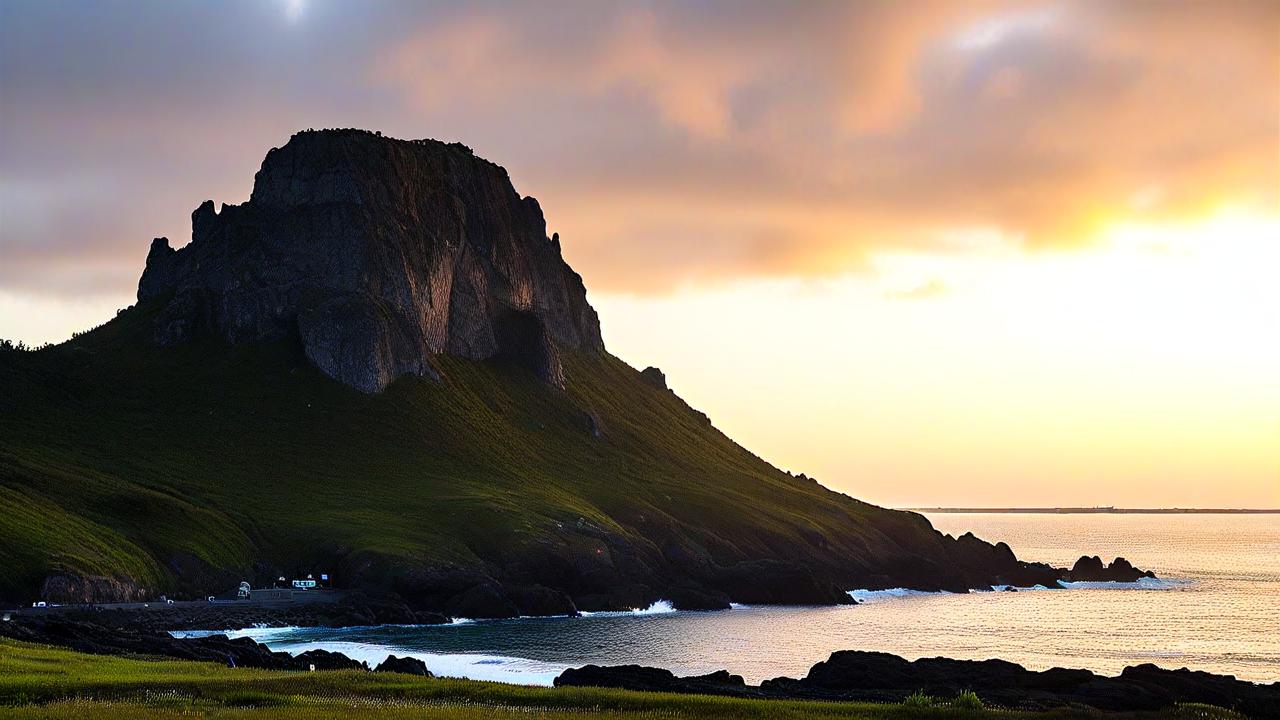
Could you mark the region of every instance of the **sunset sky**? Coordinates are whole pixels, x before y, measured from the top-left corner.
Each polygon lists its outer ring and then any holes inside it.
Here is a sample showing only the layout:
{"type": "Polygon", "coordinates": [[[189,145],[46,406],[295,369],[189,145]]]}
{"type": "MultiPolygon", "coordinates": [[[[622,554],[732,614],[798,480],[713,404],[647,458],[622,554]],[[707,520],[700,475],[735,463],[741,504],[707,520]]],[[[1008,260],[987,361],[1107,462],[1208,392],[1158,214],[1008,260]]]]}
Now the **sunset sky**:
{"type": "Polygon", "coordinates": [[[735,439],[780,467],[814,476],[830,487],[884,505],[1280,506],[1280,2],[769,2],[428,4],[303,1],[75,3],[0,1],[0,6],[0,338],[58,342],[131,304],[151,237],[189,240],[191,211],[203,201],[243,203],[265,152],[304,128],[364,127],[398,137],[460,140],[509,170],[519,192],[537,197],[601,316],[607,347],[634,366],[659,365],[674,389],[735,439]]]}

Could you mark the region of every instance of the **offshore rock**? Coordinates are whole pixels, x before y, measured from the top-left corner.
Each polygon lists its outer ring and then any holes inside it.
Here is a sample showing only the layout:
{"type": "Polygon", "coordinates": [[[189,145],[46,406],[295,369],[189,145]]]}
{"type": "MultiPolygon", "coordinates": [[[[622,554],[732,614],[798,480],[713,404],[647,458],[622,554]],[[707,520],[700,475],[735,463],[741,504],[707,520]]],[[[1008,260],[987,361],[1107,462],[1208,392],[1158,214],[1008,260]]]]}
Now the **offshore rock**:
{"type": "Polygon", "coordinates": [[[1155,578],[1154,572],[1144,571],[1135,567],[1123,557],[1117,557],[1112,563],[1105,565],[1099,556],[1081,556],[1072,567],[1068,574],[1068,580],[1075,581],[1126,582],[1134,582],[1143,578],[1155,578]]]}
{"type": "Polygon", "coordinates": [[[163,345],[179,342],[206,331],[233,343],[298,338],[308,359],[327,376],[365,392],[379,392],[400,375],[435,376],[428,358],[439,353],[474,359],[504,358],[525,366],[552,385],[564,385],[560,351],[604,352],[597,315],[586,299],[583,282],[561,257],[559,239],[550,239],[538,201],[517,195],[504,168],[477,157],[465,146],[428,140],[403,141],[360,130],[303,131],[266,155],[248,202],[216,210],[208,200],[192,213],[192,242],[175,251],[164,237],[153,241],[138,289],[139,302],[160,304],[154,338],[163,345]]]}

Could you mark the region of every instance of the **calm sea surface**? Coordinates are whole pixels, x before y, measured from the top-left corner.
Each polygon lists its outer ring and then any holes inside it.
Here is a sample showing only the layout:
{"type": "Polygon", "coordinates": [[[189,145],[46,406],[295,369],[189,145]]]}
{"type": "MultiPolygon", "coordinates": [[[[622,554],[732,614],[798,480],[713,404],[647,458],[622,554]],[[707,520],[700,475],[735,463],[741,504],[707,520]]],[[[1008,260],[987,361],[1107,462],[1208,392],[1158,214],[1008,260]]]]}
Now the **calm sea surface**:
{"type": "Polygon", "coordinates": [[[716,613],[673,612],[664,604],[633,613],[602,613],[580,618],[463,622],[448,626],[253,630],[243,632],[277,649],[298,652],[322,646],[376,663],[390,653],[421,657],[436,674],[547,685],[563,668],[585,664],[638,664],[665,667],[681,675],[728,669],[753,682],[780,675],[803,676],[811,665],[839,649],[880,650],[908,657],[1003,658],[1037,670],[1061,665],[1115,674],[1126,665],[1144,662],[1231,674],[1255,681],[1280,681],[1280,515],[1076,515],[930,514],[936,528],[956,535],[970,530],[987,541],[1007,541],[1020,558],[1067,566],[1083,553],[1126,557],[1139,567],[1153,569],[1162,580],[1135,586],[1082,583],[1065,590],[932,594],[901,591],[855,592],[864,604],[837,608],[740,607],[716,613]]]}

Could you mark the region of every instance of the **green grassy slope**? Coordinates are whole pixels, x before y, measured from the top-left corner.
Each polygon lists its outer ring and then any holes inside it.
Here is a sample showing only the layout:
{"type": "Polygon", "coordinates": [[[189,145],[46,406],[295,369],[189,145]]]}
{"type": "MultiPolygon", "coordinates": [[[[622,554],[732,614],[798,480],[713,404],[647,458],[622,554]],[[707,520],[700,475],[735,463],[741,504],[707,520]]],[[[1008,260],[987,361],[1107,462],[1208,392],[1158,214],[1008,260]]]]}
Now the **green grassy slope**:
{"type": "MultiPolygon", "coordinates": [[[[0,718],[160,718],[183,717],[234,718],[314,718],[347,717],[376,718],[583,718],[647,720],[665,718],[802,720],[824,718],[888,719],[959,718],[1151,718],[1154,714],[1108,714],[1070,709],[1041,713],[861,703],[732,699],[708,696],[662,694],[586,688],[538,688],[358,671],[306,673],[228,668],[208,663],[88,655],[0,638],[0,718]]],[[[1238,717],[1226,711],[1200,706],[1183,708],[1157,717],[1227,719],[1238,717]]]]}
{"type": "Polygon", "coordinates": [[[567,390],[554,390],[519,368],[437,357],[442,383],[404,377],[379,396],[364,395],[321,376],[287,343],[232,348],[210,340],[161,349],[150,342],[150,316],[134,308],[102,327],[59,346],[36,352],[0,353],[0,544],[9,555],[0,567],[0,598],[29,601],[49,576],[113,578],[148,591],[204,594],[239,579],[328,568],[342,581],[427,589],[450,566],[501,579],[550,585],[582,597],[632,582],[634,597],[656,597],[666,586],[695,584],[714,569],[761,557],[801,562],[850,587],[881,582],[903,568],[945,573],[944,542],[919,516],[876,508],[779,471],[732,442],[673,394],[642,381],[638,372],[615,358],[566,357],[567,390]]]}

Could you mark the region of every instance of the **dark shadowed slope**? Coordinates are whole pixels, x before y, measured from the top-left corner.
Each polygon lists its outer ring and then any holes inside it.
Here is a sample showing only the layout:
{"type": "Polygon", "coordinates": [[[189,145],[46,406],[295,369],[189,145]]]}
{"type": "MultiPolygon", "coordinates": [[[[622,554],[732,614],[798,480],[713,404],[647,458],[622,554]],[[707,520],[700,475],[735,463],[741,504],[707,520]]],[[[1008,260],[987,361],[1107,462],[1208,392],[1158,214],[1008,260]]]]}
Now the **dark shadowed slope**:
{"type": "Polygon", "coordinates": [[[0,571],[4,599],[110,599],[178,592],[201,595],[241,581],[325,569],[343,585],[393,590],[417,606],[459,614],[495,616],[642,605],[665,596],[686,607],[718,607],[732,601],[832,603],[852,587],[966,588],[998,582],[1050,582],[1058,571],[1019,563],[1006,546],[940,535],[919,515],[874,507],[778,470],[734,443],[667,389],[657,373],[642,374],[604,352],[580,283],[545,234],[536,202],[517,197],[500,169],[455,147],[348,132],[302,134],[267,158],[250,202],[215,215],[203,205],[193,217],[195,243],[177,252],[157,242],[135,307],[98,329],[46,351],[0,353],[0,542],[8,556],[0,571]],[[294,151],[299,143],[325,162],[310,168],[332,188],[298,180],[294,151]],[[278,166],[294,173],[278,192],[267,168],[278,166]],[[409,197],[386,201],[387,193],[406,186],[418,189],[409,197]],[[299,206],[266,197],[309,197],[299,206]],[[380,164],[367,158],[406,157],[380,164]]]}

